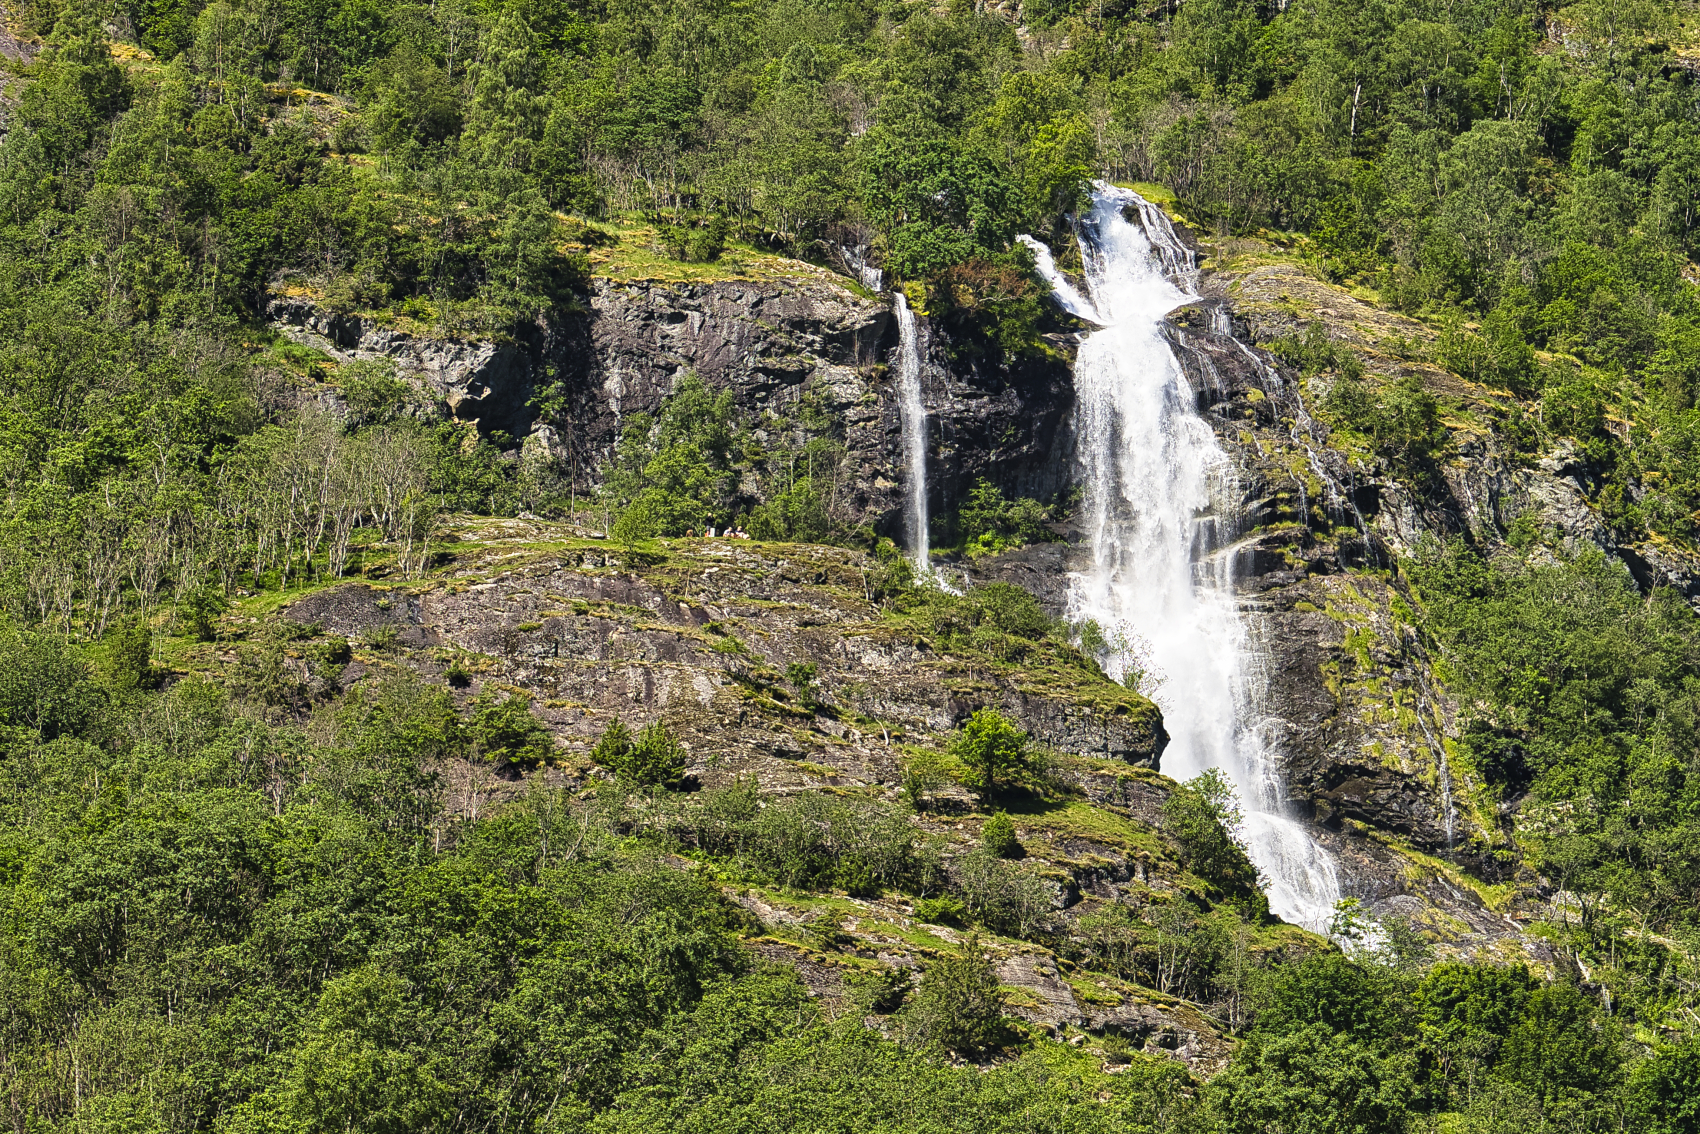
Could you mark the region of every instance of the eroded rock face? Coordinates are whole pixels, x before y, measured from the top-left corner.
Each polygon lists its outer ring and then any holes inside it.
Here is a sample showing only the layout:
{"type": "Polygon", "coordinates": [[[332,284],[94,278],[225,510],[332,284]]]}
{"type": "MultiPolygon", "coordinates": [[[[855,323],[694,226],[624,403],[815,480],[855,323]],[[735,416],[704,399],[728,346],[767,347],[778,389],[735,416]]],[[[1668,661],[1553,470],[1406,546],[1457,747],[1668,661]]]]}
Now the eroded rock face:
{"type": "MultiPolygon", "coordinates": [[[[851,497],[845,504],[849,521],[887,531],[898,530],[903,477],[900,426],[892,365],[899,342],[897,324],[886,301],[867,299],[830,280],[803,279],[784,283],[733,280],[693,284],[595,281],[580,348],[567,359],[573,376],[570,421],[554,423],[579,451],[605,459],[612,454],[623,418],[635,412],[655,413],[687,372],[694,372],[713,388],[729,390],[763,444],[783,441],[774,418],[793,416],[806,399],[840,420],[850,461],[851,497]]],[[[973,368],[952,364],[936,336],[931,336],[921,378],[929,414],[929,488],[934,514],[954,506],[978,476],[989,476],[1011,493],[1046,496],[1061,488],[1066,466],[1055,458],[1072,406],[1072,379],[1064,362],[1024,364],[1009,368],[973,368]]]]}
{"type": "MultiPolygon", "coordinates": [[[[40,49],[40,43],[20,38],[11,30],[7,4],[0,3],[0,59],[11,65],[28,64],[40,49]]],[[[0,142],[6,137],[25,82],[22,78],[0,73],[0,142]]]]}
{"type": "Polygon", "coordinates": [[[529,434],[536,415],[528,404],[532,395],[535,369],[532,353],[519,343],[469,342],[413,335],[360,317],[329,312],[306,298],[277,297],[266,309],[271,325],[296,342],[324,351],[340,363],[386,359],[395,362],[398,373],[416,384],[431,402],[440,403],[454,419],[477,424],[484,433],[498,430],[518,439],[529,434]]]}
{"type": "Polygon", "coordinates": [[[1488,850],[1504,836],[1483,826],[1460,803],[1475,785],[1458,781],[1442,740],[1453,727],[1453,706],[1437,689],[1412,627],[1398,616],[1401,599],[1386,569],[1408,551],[1402,526],[1408,519],[1425,532],[1442,523],[1433,513],[1400,517],[1390,503],[1403,498],[1399,485],[1326,445],[1326,429],[1312,420],[1296,382],[1230,336],[1227,306],[1209,303],[1176,314],[1172,338],[1201,406],[1234,464],[1246,534],[1231,552],[1251,638],[1263,657],[1261,710],[1296,810],[1335,830],[1350,821],[1368,824],[1428,852],[1489,862],[1488,850]]]}
{"type": "Polygon", "coordinates": [[[442,669],[444,651],[486,658],[476,681],[522,687],[535,697],[534,706],[571,750],[586,751],[615,716],[634,726],[663,715],[694,753],[693,773],[705,784],[753,771],[772,789],[792,790],[825,784],[883,785],[896,792],[904,742],[935,746],[977,709],[995,706],[1053,749],[1154,769],[1167,738],[1154,706],[1111,687],[1094,695],[1091,682],[968,667],[880,619],[864,593],[870,563],[860,553],[828,548],[771,548],[729,541],[682,541],[692,551],[638,572],[616,547],[536,560],[467,588],[437,586],[403,597],[353,583],[311,595],[289,607],[286,617],[356,639],[387,626],[400,646],[440,650],[417,660],[442,669]],[[820,714],[807,707],[779,675],[798,661],[815,664],[820,696],[836,710],[820,714]]]}
{"type": "MultiPolygon", "coordinates": [[[[808,404],[840,422],[848,459],[848,493],[837,504],[843,522],[894,534],[900,529],[904,465],[892,361],[898,346],[898,328],[887,301],[864,297],[831,280],[803,277],[789,281],[726,280],[694,283],[592,281],[587,311],[536,331],[526,342],[461,342],[416,336],[355,316],[330,313],[304,297],[277,297],[267,310],[273,326],[294,340],[324,351],[340,362],[386,358],[456,419],[500,431],[561,462],[581,486],[594,486],[632,413],[656,414],[687,373],[695,373],[712,389],[730,391],[738,414],[761,444],[782,448],[793,440],[787,425],[808,404]],[[539,422],[529,402],[545,369],[563,384],[568,404],[553,420],[539,422]]],[[[938,335],[929,335],[922,376],[928,411],[930,512],[939,516],[953,510],[979,476],[989,477],[1010,494],[1050,497],[1067,486],[1067,427],[1073,405],[1071,373],[1063,356],[1002,366],[972,366],[953,362],[938,335]]]]}

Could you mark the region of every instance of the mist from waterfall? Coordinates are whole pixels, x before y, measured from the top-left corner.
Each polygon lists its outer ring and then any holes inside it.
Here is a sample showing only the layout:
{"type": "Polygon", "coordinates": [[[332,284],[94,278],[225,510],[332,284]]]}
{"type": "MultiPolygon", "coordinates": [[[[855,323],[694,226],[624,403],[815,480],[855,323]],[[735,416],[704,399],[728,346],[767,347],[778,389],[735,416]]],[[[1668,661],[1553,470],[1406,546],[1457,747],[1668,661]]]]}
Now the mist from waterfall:
{"type": "Polygon", "coordinates": [[[917,576],[928,576],[931,570],[928,525],[928,499],[926,475],[926,411],[922,397],[921,374],[923,347],[920,328],[903,292],[895,290],[893,300],[899,331],[899,347],[897,355],[897,389],[904,456],[906,497],[904,515],[908,546],[917,576]]]}
{"type": "Polygon", "coordinates": [[[1118,679],[1131,667],[1142,668],[1159,681],[1153,692],[1172,740],[1162,758],[1164,770],[1179,781],[1218,767],[1239,792],[1249,856],[1263,874],[1272,911],[1289,921],[1325,932],[1340,891],[1334,863],[1288,809],[1279,768],[1264,740],[1255,708],[1258,660],[1237,607],[1233,574],[1238,517],[1232,465],[1207,424],[1161,326],[1166,313],[1190,299],[1193,260],[1160,211],[1136,194],[1101,182],[1094,186],[1091,211],[1078,222],[1093,319],[1103,327],[1083,337],[1076,363],[1078,473],[1086,491],[1080,520],[1091,541],[1092,567],[1070,577],[1070,619],[1095,619],[1112,646],[1106,669],[1118,679]]]}

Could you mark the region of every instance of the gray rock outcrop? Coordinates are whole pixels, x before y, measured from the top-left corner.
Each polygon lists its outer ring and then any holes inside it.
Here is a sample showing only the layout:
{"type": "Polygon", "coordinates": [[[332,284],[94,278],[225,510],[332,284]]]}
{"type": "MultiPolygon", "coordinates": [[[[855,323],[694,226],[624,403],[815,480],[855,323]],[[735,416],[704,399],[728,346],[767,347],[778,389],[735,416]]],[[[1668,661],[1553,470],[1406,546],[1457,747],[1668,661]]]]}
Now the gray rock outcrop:
{"type": "MultiPolygon", "coordinates": [[[[559,460],[581,487],[592,487],[618,442],[623,422],[637,412],[655,415],[686,373],[695,373],[712,389],[731,392],[741,422],[760,444],[781,448],[790,443],[790,421],[807,407],[837,422],[847,454],[846,495],[836,503],[843,523],[894,533],[900,525],[902,465],[899,416],[890,365],[899,341],[890,306],[830,280],[802,277],[788,281],[725,280],[696,283],[592,281],[586,312],[567,315],[523,342],[465,342],[415,335],[357,315],[333,314],[305,296],[277,296],[267,308],[272,326],[291,339],[323,351],[338,362],[388,358],[424,395],[455,418],[506,433],[559,460]],[[545,371],[561,383],[565,405],[550,421],[538,421],[530,402],[545,371]]],[[[928,428],[930,510],[937,516],[952,511],[979,477],[987,476],[1011,494],[1050,497],[1065,488],[1072,379],[1064,355],[1000,365],[966,365],[950,359],[945,343],[935,333],[923,372],[928,428]]]]}
{"type": "MultiPolygon", "coordinates": [[[[782,423],[809,403],[842,423],[851,496],[843,505],[848,523],[897,530],[903,466],[892,364],[899,333],[889,305],[827,280],[805,278],[781,283],[730,280],[694,284],[595,280],[578,347],[563,357],[564,372],[571,374],[568,420],[555,423],[572,447],[599,460],[611,455],[623,418],[635,412],[656,413],[685,373],[693,372],[715,390],[729,390],[759,443],[783,443],[782,423]]],[[[1067,464],[1057,459],[1072,408],[1072,381],[1065,359],[982,368],[953,363],[936,334],[922,373],[928,420],[930,505],[935,515],[955,507],[978,476],[989,476],[1009,492],[1046,497],[1062,488],[1067,464]]]]}
{"type": "Polygon", "coordinates": [[[518,342],[464,341],[412,334],[357,315],[331,312],[309,299],[292,296],[274,297],[266,311],[271,325],[291,340],[324,352],[340,364],[358,361],[388,360],[395,364],[398,374],[415,384],[429,401],[440,405],[456,420],[477,424],[484,433],[499,430],[517,440],[531,432],[536,413],[528,404],[533,392],[534,368],[533,354],[518,342]]]}

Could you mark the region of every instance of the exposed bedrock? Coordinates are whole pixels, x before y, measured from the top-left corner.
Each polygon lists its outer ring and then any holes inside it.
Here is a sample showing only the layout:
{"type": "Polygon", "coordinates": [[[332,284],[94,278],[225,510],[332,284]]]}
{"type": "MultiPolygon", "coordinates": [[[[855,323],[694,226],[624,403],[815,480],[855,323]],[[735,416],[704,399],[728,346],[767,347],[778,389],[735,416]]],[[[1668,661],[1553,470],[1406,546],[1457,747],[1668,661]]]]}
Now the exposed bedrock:
{"type": "MultiPolygon", "coordinates": [[[[1374,381],[1415,373],[1444,393],[1457,378],[1375,352],[1387,316],[1332,290],[1308,316],[1277,300],[1300,286],[1291,279],[1263,280],[1261,267],[1241,280],[1204,275],[1202,300],[1170,314],[1170,337],[1204,414],[1230,456],[1229,504],[1242,515],[1241,537],[1229,550],[1244,611],[1261,657],[1259,724],[1282,763],[1293,810],[1321,826],[1357,890],[1383,904],[1407,894],[1398,859],[1371,847],[1369,832],[1496,880],[1515,870],[1506,807],[1493,802],[1448,745],[1466,708],[1438,680],[1415,632],[1395,564],[1428,536],[1468,538],[1491,550],[1505,527],[1528,510],[1569,538],[1597,543],[1622,559],[1645,585],[1666,582],[1700,595],[1699,575],[1667,549],[1617,546],[1589,506],[1589,470],[1563,445],[1530,460],[1504,452],[1492,431],[1453,422],[1453,446],[1418,495],[1377,461],[1336,447],[1313,411],[1324,390],[1277,365],[1256,344],[1299,331],[1315,316],[1342,342],[1363,353],[1374,381]]],[[[846,519],[897,535],[904,471],[892,371],[898,329],[888,304],[826,277],[787,281],[594,282],[584,311],[519,342],[441,342],[324,311],[297,297],[273,301],[274,326],[343,360],[386,357],[452,416],[538,443],[572,464],[581,483],[591,480],[632,413],[657,411],[687,372],[732,395],[742,419],[773,445],[806,400],[839,420],[850,464],[846,519]],[[565,383],[566,409],[544,424],[528,405],[543,374],[565,383]]],[[[719,619],[709,600],[687,613],[659,595],[580,594],[586,583],[563,578],[530,589],[567,598],[659,609],[655,623],[620,630],[516,596],[512,616],[460,618],[467,597],[437,595],[405,631],[433,643],[500,655],[549,701],[591,709],[562,710],[557,725],[578,734],[612,707],[692,706],[716,741],[768,760],[773,789],[798,788],[810,779],[779,767],[810,748],[764,726],[747,733],[723,696],[737,665],[680,627],[719,619]],[[512,627],[536,621],[545,629],[520,634],[512,627]]],[[[981,475],[1013,494],[1047,497],[1067,490],[1075,466],[1070,341],[1059,337],[1051,359],[1002,367],[960,365],[935,331],[924,367],[932,514],[949,514],[981,475]]],[[[999,703],[1057,748],[1155,764],[1162,732],[1008,686],[966,698],[931,676],[913,644],[814,615],[780,630],[785,652],[817,661],[825,680],[870,717],[926,733],[950,729],[975,703],[999,703]]],[[[966,565],[972,580],[1005,579],[1029,588],[1053,614],[1066,612],[1069,573],[1085,566],[1079,534],[1060,524],[1065,539],[966,565]]],[[[886,737],[851,730],[839,739],[855,778],[895,783],[886,737]]]]}
{"type": "MultiPolygon", "coordinates": [[[[274,298],[268,313],[277,330],[340,361],[387,358],[448,415],[539,444],[571,466],[580,483],[595,481],[600,465],[612,455],[625,419],[636,412],[656,413],[686,373],[694,373],[713,389],[730,391],[742,417],[762,443],[786,444],[780,420],[795,417],[805,399],[840,422],[849,461],[845,520],[893,534],[899,532],[903,462],[891,362],[897,347],[897,328],[889,305],[829,280],[731,281],[689,283],[593,281],[586,310],[513,342],[465,342],[417,336],[355,315],[332,314],[302,296],[274,298]],[[564,382],[567,407],[548,422],[538,422],[531,401],[544,374],[564,382]]],[[[1010,494],[1049,497],[1065,488],[1072,381],[1065,356],[1001,366],[953,362],[940,336],[932,334],[922,376],[928,419],[928,481],[933,515],[950,513],[979,476],[989,477],[1010,494]]]]}
{"type": "MultiPolygon", "coordinates": [[[[579,350],[572,351],[572,407],[561,429],[583,453],[604,457],[611,452],[625,414],[656,411],[684,374],[694,372],[713,388],[728,390],[764,442],[775,417],[791,416],[806,397],[842,421],[853,486],[849,512],[855,523],[894,533],[898,530],[903,469],[899,419],[892,369],[899,331],[889,306],[827,280],[780,283],[735,281],[693,284],[596,282],[579,350]]],[[[1023,363],[1008,367],[970,367],[953,363],[936,334],[921,372],[928,417],[929,491],[934,515],[954,508],[976,478],[987,475],[1013,494],[1047,496],[1063,488],[1067,464],[1057,459],[1072,407],[1072,383],[1066,362],[1023,363]]]]}

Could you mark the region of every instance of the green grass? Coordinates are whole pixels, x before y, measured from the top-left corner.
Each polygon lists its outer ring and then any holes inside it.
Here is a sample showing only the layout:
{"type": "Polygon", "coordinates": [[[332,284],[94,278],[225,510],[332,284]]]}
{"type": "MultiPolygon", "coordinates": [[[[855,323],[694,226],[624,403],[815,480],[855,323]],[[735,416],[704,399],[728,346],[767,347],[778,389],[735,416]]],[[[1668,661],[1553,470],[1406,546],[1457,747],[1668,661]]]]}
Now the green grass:
{"type": "Polygon", "coordinates": [[[1157,858],[1170,858],[1170,852],[1160,836],[1148,826],[1121,814],[1100,808],[1080,800],[1048,801],[1028,796],[1006,801],[1005,808],[1020,826],[1039,832],[1054,839],[1081,838],[1125,851],[1143,851],[1157,858]]]}
{"type": "Polygon", "coordinates": [[[831,283],[871,299],[865,288],[821,266],[771,254],[747,243],[729,240],[721,257],[713,263],[692,263],[673,260],[658,251],[656,227],[633,218],[620,218],[605,226],[592,226],[606,244],[588,249],[591,275],[617,282],[710,282],[741,279],[780,282],[814,279],[831,283]]]}

